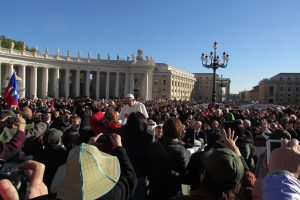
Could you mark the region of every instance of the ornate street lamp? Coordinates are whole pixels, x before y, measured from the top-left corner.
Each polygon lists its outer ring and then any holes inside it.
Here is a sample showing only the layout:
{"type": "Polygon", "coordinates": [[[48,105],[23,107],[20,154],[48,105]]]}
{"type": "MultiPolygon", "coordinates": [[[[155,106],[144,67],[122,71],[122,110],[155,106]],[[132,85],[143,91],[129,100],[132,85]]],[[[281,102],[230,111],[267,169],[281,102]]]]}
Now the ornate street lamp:
{"type": "Polygon", "coordinates": [[[226,68],[229,60],[229,55],[225,52],[223,52],[222,59],[223,59],[223,63],[220,63],[220,57],[216,55],[216,50],[218,47],[218,45],[216,41],[213,46],[214,50],[214,52],[210,52],[210,54],[209,56],[204,54],[202,54],[201,58],[203,67],[213,69],[213,83],[212,94],[212,98],[211,103],[214,104],[216,103],[216,70],[221,67],[222,68],[226,68]],[[208,60],[210,60],[210,64],[208,64],[208,60]]]}

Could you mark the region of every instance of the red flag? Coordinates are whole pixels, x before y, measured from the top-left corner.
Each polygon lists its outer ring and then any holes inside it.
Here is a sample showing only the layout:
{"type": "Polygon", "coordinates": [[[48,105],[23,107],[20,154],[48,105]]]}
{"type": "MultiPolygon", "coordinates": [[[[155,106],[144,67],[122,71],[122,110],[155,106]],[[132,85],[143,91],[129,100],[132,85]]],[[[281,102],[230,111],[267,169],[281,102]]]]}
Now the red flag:
{"type": "Polygon", "coordinates": [[[11,77],[10,82],[9,82],[5,91],[3,95],[4,100],[7,104],[8,107],[14,106],[18,107],[18,98],[19,100],[18,91],[18,86],[16,78],[16,74],[15,71],[11,77]]]}

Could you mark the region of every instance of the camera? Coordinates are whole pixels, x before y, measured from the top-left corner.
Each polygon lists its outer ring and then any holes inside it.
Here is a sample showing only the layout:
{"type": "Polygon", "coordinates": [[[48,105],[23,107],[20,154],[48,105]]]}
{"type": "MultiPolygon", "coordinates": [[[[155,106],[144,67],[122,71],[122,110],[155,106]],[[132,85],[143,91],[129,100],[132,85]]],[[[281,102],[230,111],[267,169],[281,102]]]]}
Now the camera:
{"type": "MultiPolygon", "coordinates": [[[[18,193],[20,199],[23,200],[28,199],[28,198],[30,191],[30,185],[28,177],[25,173],[24,171],[16,171],[11,168],[7,168],[3,170],[5,163],[5,161],[4,160],[0,160],[0,180],[5,179],[6,179],[10,180],[16,189],[18,193]]],[[[2,199],[1,196],[0,199],[2,199]]]]}

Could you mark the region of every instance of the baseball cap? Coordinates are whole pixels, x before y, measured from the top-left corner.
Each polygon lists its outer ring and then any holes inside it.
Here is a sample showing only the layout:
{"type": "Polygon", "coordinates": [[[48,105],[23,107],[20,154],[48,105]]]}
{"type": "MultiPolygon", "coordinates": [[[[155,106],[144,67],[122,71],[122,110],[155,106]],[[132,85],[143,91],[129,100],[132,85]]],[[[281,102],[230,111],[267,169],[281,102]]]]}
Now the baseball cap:
{"type": "Polygon", "coordinates": [[[49,144],[56,144],[60,141],[63,134],[62,131],[59,130],[54,128],[51,128],[47,130],[45,134],[46,139],[47,137],[46,141],[47,139],[46,143],[49,144]]]}
{"type": "Polygon", "coordinates": [[[205,163],[205,169],[208,174],[217,186],[227,189],[229,189],[235,185],[236,184],[240,182],[244,174],[244,167],[240,156],[231,150],[227,148],[220,148],[215,150],[206,158],[205,163]]]}

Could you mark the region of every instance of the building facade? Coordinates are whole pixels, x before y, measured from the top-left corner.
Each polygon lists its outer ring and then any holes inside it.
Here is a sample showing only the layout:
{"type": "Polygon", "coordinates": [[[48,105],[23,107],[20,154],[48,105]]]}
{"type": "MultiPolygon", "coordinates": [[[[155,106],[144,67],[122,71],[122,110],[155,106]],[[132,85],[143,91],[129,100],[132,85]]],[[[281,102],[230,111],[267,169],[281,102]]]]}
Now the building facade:
{"type": "MultiPolygon", "coordinates": [[[[193,99],[202,103],[211,103],[213,84],[213,73],[194,73],[195,75],[196,81],[195,86],[193,92],[193,99]]],[[[218,102],[229,101],[230,87],[231,80],[229,78],[225,78],[221,77],[217,74],[216,75],[216,101],[218,102]],[[223,88],[225,88],[225,92],[223,92],[223,88]]]]}
{"type": "Polygon", "coordinates": [[[291,104],[300,104],[300,73],[280,73],[268,79],[264,79],[260,81],[258,86],[259,88],[259,92],[258,96],[260,104],[261,103],[271,103],[284,105],[291,104]]]}
{"type": "Polygon", "coordinates": [[[192,91],[196,80],[194,74],[185,71],[176,67],[171,66],[163,63],[156,63],[153,73],[153,98],[157,99],[164,98],[175,100],[190,100],[191,98],[192,91]]]}
{"type": "Polygon", "coordinates": [[[67,55],[61,55],[58,48],[55,55],[49,54],[47,48],[44,53],[34,52],[27,52],[25,47],[21,50],[15,50],[12,45],[11,49],[0,48],[0,83],[1,93],[2,95],[12,74],[15,70],[18,77],[19,93],[19,97],[30,97],[37,98],[52,97],[56,98],[63,97],[68,97],[89,96],[93,98],[123,98],[127,93],[132,93],[138,98],[147,100],[154,98],[163,98],[189,100],[195,79],[193,74],[165,64],[155,64],[154,59],[146,57],[144,59],[142,49],[138,50],[137,55],[128,56],[122,60],[118,54],[115,60],[111,59],[110,54],[103,58],[98,54],[96,59],[92,58],[89,52],[87,58],[81,57],[79,50],[76,57],[72,57],[71,52],[67,50],[67,55]]]}

